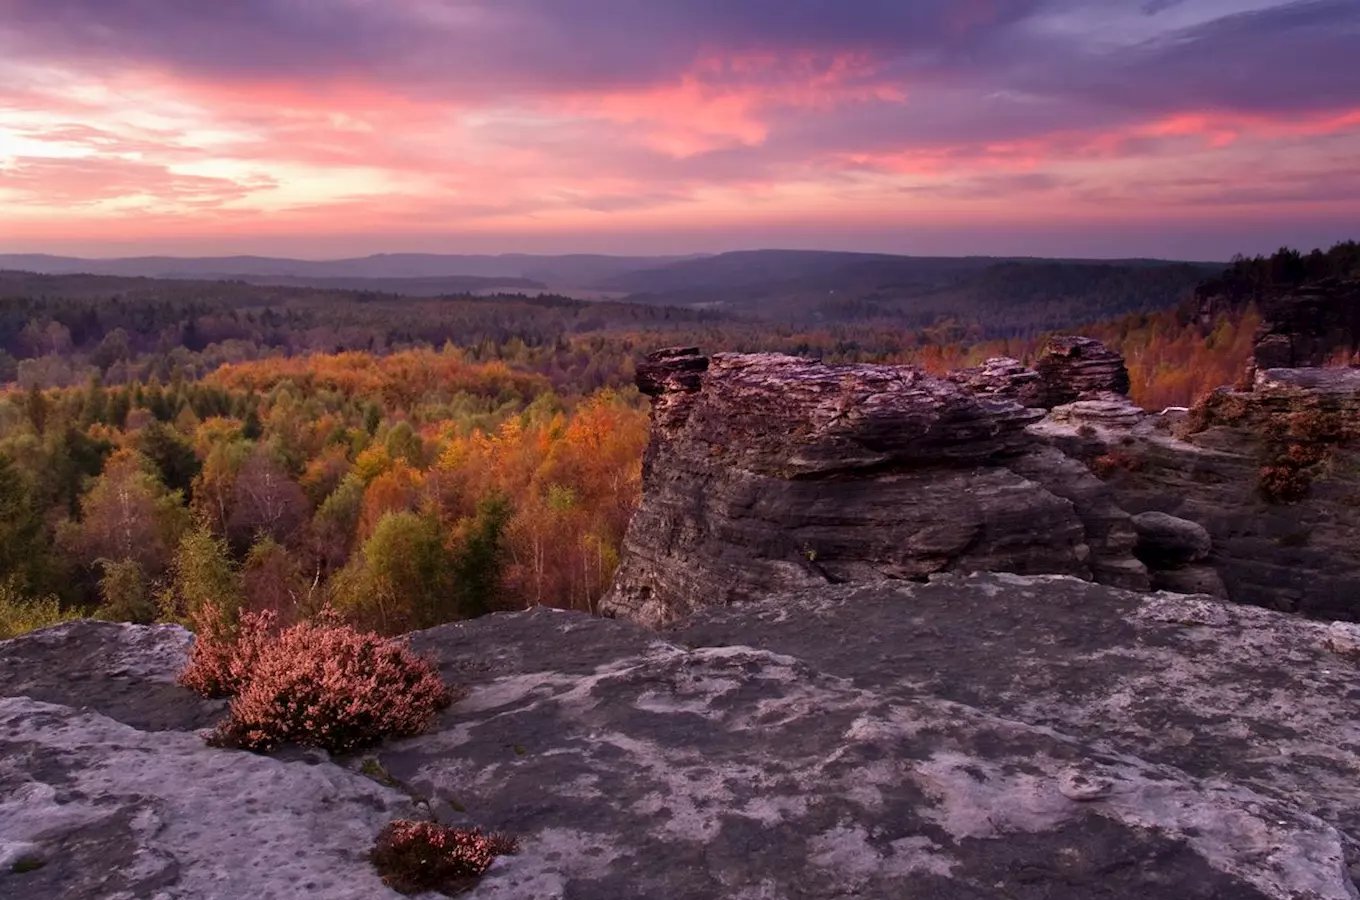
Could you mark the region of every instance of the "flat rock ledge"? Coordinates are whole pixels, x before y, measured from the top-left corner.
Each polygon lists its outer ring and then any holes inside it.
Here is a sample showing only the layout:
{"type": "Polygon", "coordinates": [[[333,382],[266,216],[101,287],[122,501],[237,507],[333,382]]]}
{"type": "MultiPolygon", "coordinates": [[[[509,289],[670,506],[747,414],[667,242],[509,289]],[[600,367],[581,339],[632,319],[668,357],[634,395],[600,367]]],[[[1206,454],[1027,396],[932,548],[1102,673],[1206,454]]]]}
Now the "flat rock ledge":
{"type": "Polygon", "coordinates": [[[197,732],[219,712],[171,684],[188,642],[182,631],[80,622],[0,644],[0,895],[35,899],[392,898],[365,859],[384,822],[430,809],[446,822],[506,831],[521,838],[522,852],[499,860],[469,898],[735,900],[839,898],[1242,900],[1356,900],[1352,871],[1360,832],[1360,730],[1355,721],[1360,630],[1197,597],[1129,592],[1065,576],[937,575],[929,583],[825,586],[735,606],[709,608],[661,633],[625,622],[545,610],[495,616],[415,634],[411,643],[469,691],[429,734],[346,760],[298,751],[273,759],[204,747],[197,732]],[[365,757],[380,763],[392,787],[360,774],[365,757]],[[26,874],[9,873],[21,857],[44,863],[26,874]],[[87,677],[62,680],[75,659],[87,677]]]}

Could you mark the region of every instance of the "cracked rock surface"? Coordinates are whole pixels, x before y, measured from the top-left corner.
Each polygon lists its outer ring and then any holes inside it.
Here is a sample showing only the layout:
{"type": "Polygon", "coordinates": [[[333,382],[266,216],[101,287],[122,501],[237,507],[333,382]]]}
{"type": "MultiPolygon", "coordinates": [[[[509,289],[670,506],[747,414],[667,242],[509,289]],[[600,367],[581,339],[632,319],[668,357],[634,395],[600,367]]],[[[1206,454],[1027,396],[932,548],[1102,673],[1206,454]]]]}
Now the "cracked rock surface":
{"type": "Polygon", "coordinates": [[[552,610],[498,615],[412,635],[414,648],[437,659],[446,678],[469,689],[430,733],[370,752],[397,784],[387,787],[357,773],[362,760],[293,752],[274,759],[205,747],[195,732],[212,713],[171,683],[187,642],[182,631],[91,623],[65,625],[0,646],[0,895],[47,900],[85,898],[390,897],[364,858],[383,823],[412,813],[415,794],[446,823],[506,831],[520,838],[521,853],[498,860],[470,898],[665,898],[912,898],[1034,900],[1135,897],[1157,900],[1354,900],[1355,835],[1360,828],[1360,729],[1354,724],[1360,626],[1320,623],[1202,597],[1133,593],[1064,576],[939,575],[929,583],[823,586],[741,605],[706,609],[664,631],[552,610]],[[79,660],[89,678],[62,695],[59,674],[79,660]],[[14,860],[41,859],[41,869],[10,875],[14,860]]]}

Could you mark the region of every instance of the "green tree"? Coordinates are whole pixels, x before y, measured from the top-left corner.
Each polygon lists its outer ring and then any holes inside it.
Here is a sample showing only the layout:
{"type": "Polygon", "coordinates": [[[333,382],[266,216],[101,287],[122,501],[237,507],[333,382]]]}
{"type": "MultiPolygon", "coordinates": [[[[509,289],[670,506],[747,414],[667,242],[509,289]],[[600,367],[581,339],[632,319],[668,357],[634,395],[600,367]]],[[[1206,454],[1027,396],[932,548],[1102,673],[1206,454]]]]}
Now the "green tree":
{"type": "Polygon", "coordinates": [[[403,459],[414,469],[424,469],[424,450],[422,440],[407,421],[400,421],[387,432],[384,445],[391,459],[403,459]]]}
{"type": "Polygon", "coordinates": [[[365,484],[362,478],[352,474],[346,477],[341,483],[323,502],[313,518],[310,535],[316,555],[331,569],[336,569],[344,565],[351,555],[364,500],[365,484]]]}
{"type": "Polygon", "coordinates": [[[157,421],[150,424],[138,435],[137,448],[152,461],[159,471],[162,481],[172,490],[179,491],[192,500],[192,486],[202,467],[193,449],[185,439],[170,425],[157,421]]]}
{"type": "Polygon", "coordinates": [[[453,564],[453,594],[456,616],[460,618],[470,618],[482,615],[496,608],[504,563],[504,534],[512,514],[511,506],[504,496],[497,494],[479,501],[475,518],[466,521],[453,564]]]}
{"type": "Polygon", "coordinates": [[[0,453],[0,581],[16,583],[18,590],[34,591],[44,589],[51,561],[45,527],[31,488],[8,456],[0,453]]]}
{"type": "Polygon", "coordinates": [[[217,609],[233,623],[242,605],[240,578],[233,564],[227,544],[205,525],[201,524],[186,533],[180,542],[173,566],[170,590],[162,597],[161,616],[168,621],[186,623],[207,606],[217,609]]]}
{"type": "Polygon", "coordinates": [[[393,634],[436,625],[456,617],[452,597],[453,566],[440,523],[433,517],[403,511],[384,515],[356,558],[337,578],[335,602],[341,611],[385,633],[393,634]]]}
{"type": "Polygon", "coordinates": [[[100,560],[103,572],[99,582],[101,603],[98,613],[99,617],[113,621],[130,622],[146,624],[156,620],[158,609],[141,566],[134,558],[120,561],[100,560]]]}

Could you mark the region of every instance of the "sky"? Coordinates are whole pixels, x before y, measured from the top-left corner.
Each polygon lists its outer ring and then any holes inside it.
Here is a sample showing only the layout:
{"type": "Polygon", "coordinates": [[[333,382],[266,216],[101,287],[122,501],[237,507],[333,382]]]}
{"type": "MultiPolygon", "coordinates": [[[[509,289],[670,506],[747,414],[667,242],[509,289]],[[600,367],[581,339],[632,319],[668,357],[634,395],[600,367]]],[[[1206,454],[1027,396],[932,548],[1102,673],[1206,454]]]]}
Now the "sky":
{"type": "Polygon", "coordinates": [[[303,0],[0,0],[0,251],[97,255],[258,253],[322,258],[382,252],[689,253],[772,246],[945,255],[1149,256],[1213,259],[1360,237],[1360,0],[303,0]]]}

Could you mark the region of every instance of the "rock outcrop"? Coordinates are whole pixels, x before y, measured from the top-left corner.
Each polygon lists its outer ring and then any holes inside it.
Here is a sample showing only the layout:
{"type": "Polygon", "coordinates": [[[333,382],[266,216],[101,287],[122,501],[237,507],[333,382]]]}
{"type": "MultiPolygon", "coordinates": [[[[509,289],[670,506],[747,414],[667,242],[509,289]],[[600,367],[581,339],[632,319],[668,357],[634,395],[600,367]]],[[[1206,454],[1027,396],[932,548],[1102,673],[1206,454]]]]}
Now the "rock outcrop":
{"type": "Polygon", "coordinates": [[[469,900],[668,900],[928,897],[944,900],[1089,900],[1129,896],[1152,900],[1354,900],[1360,743],[1352,693],[1360,670],[1360,629],[1195,598],[1125,592],[1068,577],[938,576],[929,583],[826,586],[732,607],[709,608],[660,635],[629,623],[545,610],[494,616],[413,635],[411,642],[468,691],[431,733],[346,760],[297,751],[272,758],[206,747],[196,732],[222,711],[170,683],[188,644],[184,631],[80,622],[0,644],[0,895],[28,900],[225,900],[305,897],[399,899],[375,877],[365,854],[390,818],[431,815],[448,824],[502,830],[520,838],[520,854],[499,859],[469,900]]]}
{"type": "Polygon", "coordinates": [[[1259,369],[1318,367],[1339,360],[1360,359],[1360,281],[1330,279],[1261,302],[1262,326],[1257,338],[1254,356],[1255,366],[1259,369]]]}
{"type": "Polygon", "coordinates": [[[769,592],[829,583],[917,579],[939,572],[1000,571],[1073,575],[1112,585],[1207,594],[1326,618],[1360,620],[1360,398],[1360,369],[1261,369],[1248,389],[1222,389],[1195,408],[1150,415],[1127,400],[1128,373],[1119,356],[1089,338],[1054,338],[1033,370],[1004,357],[937,379],[905,366],[835,366],[775,355],[702,355],[695,349],[662,351],[639,370],[639,385],[654,398],[652,439],[645,458],[643,502],[626,536],[624,561],[601,609],[655,626],[686,615],[697,607],[753,599],[769,592]]]}
{"type": "Polygon", "coordinates": [[[1360,368],[1259,370],[1249,390],[1224,389],[1209,396],[1191,411],[1148,415],[1124,401],[1124,415],[1114,403],[1078,403],[1056,409],[1028,431],[1098,471],[1120,507],[1134,515],[1135,524],[1153,512],[1194,523],[1208,533],[1210,552],[1178,564],[1164,552],[1167,538],[1145,530],[1139,555],[1152,569],[1154,587],[1221,594],[1237,601],[1331,619],[1360,620],[1360,451],[1360,368]]]}
{"type": "Polygon", "coordinates": [[[1080,400],[1096,398],[1105,393],[1127,394],[1130,387],[1129,375],[1122,357],[1096,340],[1078,336],[1056,336],[1048,342],[1037,365],[1037,370],[1044,387],[1043,401],[1038,405],[1048,408],[1080,400]]]}
{"type": "Polygon", "coordinates": [[[1004,357],[990,359],[982,366],[962,369],[946,374],[946,379],[967,388],[976,395],[989,398],[1013,400],[1023,406],[1047,409],[1080,400],[1097,400],[1111,394],[1126,395],[1130,386],[1129,375],[1123,358],[1096,340],[1080,336],[1060,335],[1050,339],[1044,348],[1036,369],[1030,369],[1017,360],[1004,357]]]}
{"type": "Polygon", "coordinates": [[[720,354],[707,359],[690,350],[656,353],[639,372],[639,385],[654,398],[652,434],[644,465],[644,498],[625,539],[624,560],[602,609],[657,626],[702,606],[747,600],[781,590],[831,583],[923,578],[942,571],[1001,571],[1076,575],[1122,586],[1147,587],[1146,568],[1132,555],[1136,537],[1130,518],[1089,470],[1026,432],[1044,413],[999,395],[990,396],[904,366],[828,365],[789,356],[720,354]]]}

